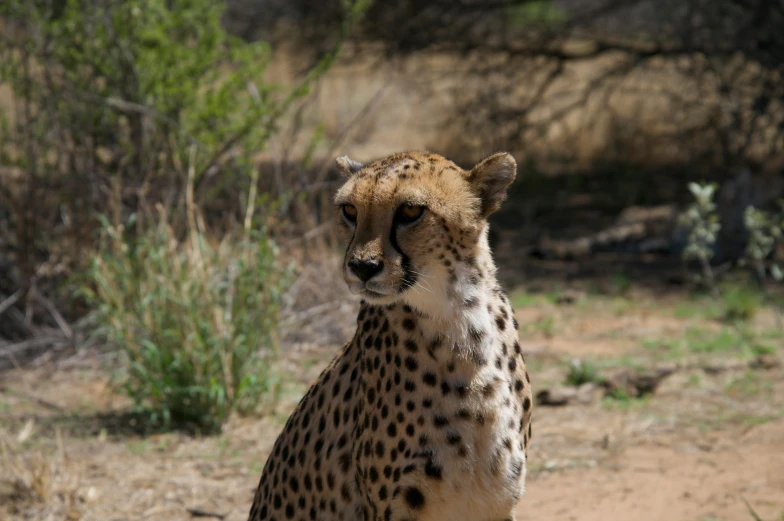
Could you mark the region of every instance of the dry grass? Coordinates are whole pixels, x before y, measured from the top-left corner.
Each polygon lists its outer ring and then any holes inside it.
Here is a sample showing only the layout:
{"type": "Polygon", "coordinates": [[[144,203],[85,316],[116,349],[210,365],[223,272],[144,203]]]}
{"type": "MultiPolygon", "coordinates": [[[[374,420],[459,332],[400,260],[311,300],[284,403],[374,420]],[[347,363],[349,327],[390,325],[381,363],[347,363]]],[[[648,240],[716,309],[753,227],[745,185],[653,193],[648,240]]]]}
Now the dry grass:
{"type": "Polygon", "coordinates": [[[42,521],[59,520],[77,521],[81,519],[88,503],[95,499],[96,491],[94,487],[85,487],[81,485],[79,465],[74,463],[69,457],[65,449],[65,443],[61,431],[57,429],[54,436],[54,449],[35,448],[36,444],[31,445],[27,442],[34,436],[36,428],[35,420],[29,419],[15,436],[6,430],[0,431],[0,495],[0,504],[4,505],[4,511],[0,508],[0,515],[8,515],[15,519],[34,519],[42,521]]]}
{"type": "Polygon", "coordinates": [[[311,246],[290,249],[288,257],[294,266],[295,273],[292,284],[286,294],[281,324],[283,345],[310,343],[322,346],[340,345],[348,340],[353,333],[358,299],[350,294],[343,279],[341,266],[342,255],[325,247],[311,246]]]}

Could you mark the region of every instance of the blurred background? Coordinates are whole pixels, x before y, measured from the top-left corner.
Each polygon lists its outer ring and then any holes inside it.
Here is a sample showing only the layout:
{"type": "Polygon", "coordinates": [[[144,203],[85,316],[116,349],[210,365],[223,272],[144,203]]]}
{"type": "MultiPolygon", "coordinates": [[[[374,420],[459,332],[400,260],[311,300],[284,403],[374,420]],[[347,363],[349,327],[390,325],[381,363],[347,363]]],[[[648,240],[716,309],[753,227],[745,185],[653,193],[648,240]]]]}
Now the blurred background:
{"type": "Polygon", "coordinates": [[[784,1],[775,0],[132,0],[6,0],[0,4],[0,519],[245,519],[265,458],[290,411],[354,329],[357,304],[339,275],[343,246],[335,236],[332,195],[341,182],[331,162],[344,153],[362,162],[403,150],[430,149],[468,168],[494,151],[510,151],[518,161],[518,177],[502,210],[491,218],[491,240],[501,279],[517,311],[521,338],[537,398],[527,491],[518,508],[518,519],[784,520],[784,291],[784,1]]]}

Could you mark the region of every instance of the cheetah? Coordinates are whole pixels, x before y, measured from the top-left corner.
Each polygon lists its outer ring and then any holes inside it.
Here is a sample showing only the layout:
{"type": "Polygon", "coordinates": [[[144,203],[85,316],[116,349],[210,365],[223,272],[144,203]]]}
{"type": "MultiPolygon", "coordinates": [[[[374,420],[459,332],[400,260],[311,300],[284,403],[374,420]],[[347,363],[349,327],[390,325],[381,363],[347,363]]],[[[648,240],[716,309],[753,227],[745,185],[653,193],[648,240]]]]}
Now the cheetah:
{"type": "Polygon", "coordinates": [[[350,291],[362,297],[355,335],[313,384],[288,420],[267,461],[250,510],[249,520],[478,521],[514,520],[514,508],[524,491],[527,455],[531,434],[532,392],[510,303],[497,281],[488,240],[488,216],[499,208],[516,174],[516,162],[507,152],[489,156],[467,172],[438,154],[420,152],[399,153],[365,165],[343,156],[335,161],[346,180],[335,196],[339,225],[348,242],[342,272],[350,291]]]}

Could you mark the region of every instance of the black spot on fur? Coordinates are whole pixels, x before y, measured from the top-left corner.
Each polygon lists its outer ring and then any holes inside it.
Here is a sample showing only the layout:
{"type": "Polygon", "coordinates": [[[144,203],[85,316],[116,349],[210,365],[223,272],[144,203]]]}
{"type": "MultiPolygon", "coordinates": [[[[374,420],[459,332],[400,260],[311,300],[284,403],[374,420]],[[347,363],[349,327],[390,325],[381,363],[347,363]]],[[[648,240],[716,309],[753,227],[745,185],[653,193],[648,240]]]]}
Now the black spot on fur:
{"type": "Polygon", "coordinates": [[[432,459],[429,459],[425,466],[425,474],[429,477],[438,480],[442,480],[442,467],[434,463],[432,459]]]}
{"type": "Polygon", "coordinates": [[[496,316],[496,326],[498,327],[499,331],[504,331],[506,327],[506,322],[502,316],[498,316],[497,318],[496,316]]]}
{"type": "Polygon", "coordinates": [[[408,487],[404,493],[404,498],[407,504],[413,509],[418,510],[423,508],[425,503],[425,498],[421,491],[416,487],[408,487]]]}

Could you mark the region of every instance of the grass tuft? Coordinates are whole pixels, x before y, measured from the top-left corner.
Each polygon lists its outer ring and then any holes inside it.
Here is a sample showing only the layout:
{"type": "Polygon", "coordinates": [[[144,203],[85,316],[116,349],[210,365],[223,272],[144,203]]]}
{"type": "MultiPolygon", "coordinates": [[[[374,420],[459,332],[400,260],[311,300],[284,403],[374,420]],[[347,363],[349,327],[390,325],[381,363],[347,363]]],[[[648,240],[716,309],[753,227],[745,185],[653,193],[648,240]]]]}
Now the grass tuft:
{"type": "Polygon", "coordinates": [[[565,384],[573,386],[579,386],[588,383],[593,383],[602,384],[605,380],[599,373],[597,366],[591,362],[575,359],[571,362],[570,367],[565,379],[565,384]]]}
{"type": "Polygon", "coordinates": [[[759,293],[740,286],[732,286],[722,293],[722,299],[724,306],[724,311],[723,318],[727,321],[746,321],[752,319],[758,310],[763,305],[762,297],[759,293]]]}

